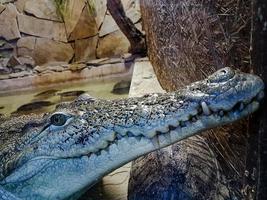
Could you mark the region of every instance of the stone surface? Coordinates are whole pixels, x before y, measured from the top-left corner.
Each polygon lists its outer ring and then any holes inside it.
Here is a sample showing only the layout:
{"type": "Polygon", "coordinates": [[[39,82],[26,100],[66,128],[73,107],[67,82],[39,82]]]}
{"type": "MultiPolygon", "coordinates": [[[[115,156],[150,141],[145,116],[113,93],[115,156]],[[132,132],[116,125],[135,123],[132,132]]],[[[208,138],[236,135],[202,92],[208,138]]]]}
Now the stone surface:
{"type": "Polygon", "coordinates": [[[0,4],[1,2],[2,4],[14,2],[14,0],[0,0],[0,4]]]}
{"type": "Polygon", "coordinates": [[[133,8],[139,11],[140,11],[140,0],[122,0],[122,5],[123,3],[124,10],[128,11],[129,9],[133,8]]]}
{"type": "Polygon", "coordinates": [[[32,72],[24,71],[19,72],[13,73],[9,75],[9,78],[18,78],[28,76],[32,74],[32,72]]]}
{"type": "Polygon", "coordinates": [[[21,65],[20,61],[18,60],[16,56],[12,55],[14,56],[10,57],[9,62],[8,60],[7,66],[12,67],[16,66],[17,65],[21,65]]]}
{"type": "Polygon", "coordinates": [[[7,64],[9,60],[8,58],[0,58],[0,74],[6,74],[10,72],[11,71],[7,66],[7,64]]]}
{"type": "Polygon", "coordinates": [[[67,36],[68,38],[71,33],[72,33],[76,26],[79,20],[84,7],[85,7],[85,4],[86,0],[68,0],[66,5],[64,7],[63,16],[66,28],[67,36]]]}
{"type": "Polygon", "coordinates": [[[36,39],[37,38],[29,36],[27,37],[23,37],[18,40],[17,45],[17,52],[18,56],[29,56],[33,57],[33,52],[35,47],[36,39]]]}
{"type": "Polygon", "coordinates": [[[0,13],[2,13],[5,9],[5,5],[1,4],[0,5],[0,13]]]}
{"type": "MultiPolygon", "coordinates": [[[[119,28],[114,20],[110,14],[106,15],[101,28],[99,34],[100,37],[104,36],[117,30],[119,30],[119,28]]],[[[130,8],[126,13],[127,17],[129,17],[132,21],[134,23],[138,22],[141,18],[141,14],[134,8],[130,8]]]]}
{"type": "Polygon", "coordinates": [[[0,67],[0,80],[4,80],[9,78],[9,75],[7,74],[1,74],[1,65],[0,67]]]}
{"type": "Polygon", "coordinates": [[[98,58],[109,57],[116,55],[121,55],[127,52],[128,52],[128,48],[130,47],[130,43],[121,31],[116,31],[104,37],[99,39],[99,43],[97,49],[97,56],[98,58]]]}
{"type": "MultiPolygon", "coordinates": [[[[60,11],[58,13],[55,0],[0,0],[0,58],[5,57],[10,58],[15,52],[17,56],[29,63],[28,65],[33,65],[32,59],[38,63],[44,64],[45,59],[48,63],[62,61],[69,62],[71,55],[75,58],[71,61],[77,61],[88,62],[88,60],[95,59],[97,56],[102,58],[116,55],[120,55],[128,51],[129,44],[125,37],[120,32],[118,27],[108,12],[106,6],[107,0],[69,0],[60,7],[60,11]],[[46,43],[42,48],[38,45],[38,52],[34,53],[37,38],[44,39],[53,40],[60,43],[52,42],[55,47],[56,51],[67,48],[67,52],[62,52],[59,60],[56,54],[57,60],[50,54],[51,42],[47,47],[46,43]],[[46,53],[49,55],[47,59],[43,58],[46,53]],[[102,37],[99,40],[99,31],[102,37]],[[64,23],[60,16],[63,15],[64,23]],[[37,60],[41,57],[41,61],[37,60]]],[[[139,0],[121,0],[127,15],[135,22],[140,21],[140,15],[138,5],[139,0]]]]}
{"type": "Polygon", "coordinates": [[[105,15],[107,10],[106,4],[106,0],[95,0],[95,9],[96,13],[95,14],[95,18],[98,29],[99,29],[102,24],[104,20],[105,15]]]}
{"type": "Polygon", "coordinates": [[[12,45],[8,43],[3,40],[0,40],[0,50],[10,50],[14,49],[13,45],[12,45]]]}
{"type": "Polygon", "coordinates": [[[0,40],[0,47],[4,46],[6,43],[6,41],[1,39],[0,40]]]}
{"type": "Polygon", "coordinates": [[[62,20],[59,14],[59,12],[57,12],[57,8],[56,4],[54,0],[43,0],[39,1],[33,0],[29,0],[25,2],[24,11],[39,18],[51,20],[57,21],[61,21],[62,23],[62,20]]]}
{"type": "Polygon", "coordinates": [[[7,4],[5,10],[2,11],[1,15],[0,13],[0,37],[2,37],[6,39],[6,40],[10,40],[17,39],[21,37],[18,27],[16,18],[18,13],[17,12],[16,7],[12,4],[7,4]]]}
{"type": "Polygon", "coordinates": [[[17,58],[22,65],[26,65],[32,68],[35,66],[35,62],[33,58],[29,56],[21,56],[23,57],[19,57],[17,58]]]}
{"type": "Polygon", "coordinates": [[[18,11],[21,13],[25,10],[24,9],[25,3],[29,0],[17,0],[15,3],[15,5],[18,11]]]}
{"type": "Polygon", "coordinates": [[[96,37],[86,38],[88,39],[76,40],[75,43],[75,61],[86,61],[91,60],[96,58],[96,49],[98,38],[98,36],[94,36],[96,37]]]}
{"type": "Polygon", "coordinates": [[[47,63],[55,61],[61,61],[68,62],[73,58],[74,54],[74,52],[72,47],[70,44],[66,43],[59,42],[43,38],[37,38],[34,52],[33,57],[37,65],[41,65],[47,63]]]}
{"type": "Polygon", "coordinates": [[[70,64],[68,68],[69,70],[74,72],[83,70],[83,69],[87,68],[87,65],[83,63],[72,63],[74,64],[70,64]]]}
{"type": "Polygon", "coordinates": [[[90,65],[95,66],[101,65],[103,63],[101,62],[107,61],[108,63],[109,59],[110,58],[105,57],[107,58],[102,58],[88,61],[88,62],[85,63],[90,66],[90,65]]]}
{"type": "Polygon", "coordinates": [[[160,85],[158,81],[152,66],[150,62],[148,61],[145,61],[141,62],[135,62],[133,73],[133,77],[131,83],[130,91],[129,93],[129,97],[133,97],[142,96],[148,93],[163,93],[165,92],[160,85]],[[150,86],[154,85],[153,86],[153,87],[150,86]]]}
{"type": "Polygon", "coordinates": [[[17,47],[20,48],[26,48],[30,50],[34,50],[35,43],[36,41],[36,37],[28,36],[29,37],[24,37],[18,40],[17,43],[17,47]]]}
{"type": "Polygon", "coordinates": [[[88,7],[84,7],[79,20],[76,25],[73,31],[70,35],[69,37],[69,41],[80,39],[89,38],[87,37],[95,36],[98,32],[98,30],[96,22],[93,15],[89,10],[88,7]]]}
{"type": "Polygon", "coordinates": [[[29,66],[23,65],[15,65],[17,66],[13,66],[12,69],[13,73],[15,73],[25,71],[31,71],[32,68],[29,68],[29,66]]]}
{"type": "Polygon", "coordinates": [[[18,17],[19,30],[24,33],[34,36],[35,36],[52,39],[56,41],[60,41],[67,42],[65,27],[64,23],[56,22],[40,19],[30,16],[19,14],[18,17]]]}

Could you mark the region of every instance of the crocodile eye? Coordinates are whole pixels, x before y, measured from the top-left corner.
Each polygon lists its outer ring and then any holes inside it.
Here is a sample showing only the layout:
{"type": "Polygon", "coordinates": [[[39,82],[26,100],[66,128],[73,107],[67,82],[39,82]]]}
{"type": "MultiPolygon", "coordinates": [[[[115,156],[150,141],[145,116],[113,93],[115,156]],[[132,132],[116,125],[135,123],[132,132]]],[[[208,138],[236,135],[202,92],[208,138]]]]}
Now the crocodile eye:
{"type": "Polygon", "coordinates": [[[53,114],[50,118],[50,123],[55,126],[64,126],[70,117],[70,116],[67,115],[63,113],[57,113],[53,114]]]}

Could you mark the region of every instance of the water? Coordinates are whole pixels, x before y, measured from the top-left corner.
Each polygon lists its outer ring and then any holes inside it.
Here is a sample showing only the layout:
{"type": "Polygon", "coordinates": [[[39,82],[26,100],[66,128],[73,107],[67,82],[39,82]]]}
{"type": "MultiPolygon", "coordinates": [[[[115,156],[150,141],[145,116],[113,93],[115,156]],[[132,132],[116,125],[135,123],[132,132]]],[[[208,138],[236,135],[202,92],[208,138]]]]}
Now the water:
{"type": "Polygon", "coordinates": [[[22,91],[17,91],[6,93],[0,93],[0,114],[4,114],[8,115],[12,114],[20,114],[37,113],[48,112],[54,109],[57,104],[61,102],[71,101],[75,99],[78,94],[73,95],[65,92],[69,92],[80,93],[85,92],[94,97],[106,99],[111,99],[126,98],[129,94],[115,94],[111,93],[114,85],[118,82],[122,80],[129,80],[128,76],[114,79],[92,81],[80,82],[69,82],[65,84],[51,86],[49,87],[43,87],[38,89],[22,91]],[[29,103],[33,103],[38,104],[26,107],[20,107],[29,103]],[[24,111],[17,112],[17,109],[20,108],[27,111],[24,111]]]}

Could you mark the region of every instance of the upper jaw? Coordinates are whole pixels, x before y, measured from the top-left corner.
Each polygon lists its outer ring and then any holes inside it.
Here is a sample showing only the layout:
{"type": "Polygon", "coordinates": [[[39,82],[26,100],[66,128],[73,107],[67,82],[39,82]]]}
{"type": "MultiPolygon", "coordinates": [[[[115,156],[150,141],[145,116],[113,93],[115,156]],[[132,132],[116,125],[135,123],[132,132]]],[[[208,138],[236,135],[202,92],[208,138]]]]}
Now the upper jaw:
{"type": "Polygon", "coordinates": [[[231,88],[227,89],[227,91],[218,96],[217,96],[209,101],[207,103],[209,107],[212,112],[218,112],[221,110],[228,112],[234,109],[238,109],[239,108],[241,110],[248,105],[254,102],[259,102],[263,99],[264,95],[264,84],[260,78],[253,76],[249,82],[249,80],[245,82],[239,81],[241,82],[236,82],[236,85],[232,86],[231,88]]]}

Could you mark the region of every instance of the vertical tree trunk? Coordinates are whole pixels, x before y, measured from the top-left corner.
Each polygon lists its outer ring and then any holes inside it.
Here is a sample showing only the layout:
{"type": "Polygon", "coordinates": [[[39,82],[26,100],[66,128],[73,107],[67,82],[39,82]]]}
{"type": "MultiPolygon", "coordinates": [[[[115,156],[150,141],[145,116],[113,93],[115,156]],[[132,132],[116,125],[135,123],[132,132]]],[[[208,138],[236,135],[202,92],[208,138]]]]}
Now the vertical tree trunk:
{"type": "MultiPolygon", "coordinates": [[[[249,147],[248,152],[249,154],[247,162],[247,180],[248,192],[254,199],[261,200],[267,200],[267,101],[265,100],[262,104],[260,109],[254,116],[250,121],[250,132],[249,147]]],[[[253,10],[252,43],[252,66],[254,73],[259,75],[263,79],[266,84],[267,82],[267,0],[253,0],[253,10]]]]}
{"type": "Polygon", "coordinates": [[[137,29],[133,23],[126,15],[124,11],[123,6],[120,0],[107,0],[107,7],[110,13],[120,29],[122,31],[129,41],[131,46],[130,52],[134,54],[145,54],[146,52],[145,38],[143,34],[137,29]]]}
{"type": "MultiPolygon", "coordinates": [[[[215,1],[211,0],[140,0],[143,25],[145,31],[149,58],[161,85],[167,91],[176,90],[189,83],[203,78],[222,67],[228,67],[237,68],[243,71],[250,71],[250,39],[251,5],[250,1],[230,0],[215,1]]],[[[245,171],[247,132],[247,120],[227,126],[220,127],[207,132],[198,137],[193,137],[169,147],[167,151],[159,150],[135,161],[132,168],[128,194],[130,200],[181,199],[243,199],[242,184],[245,171]]]]}

